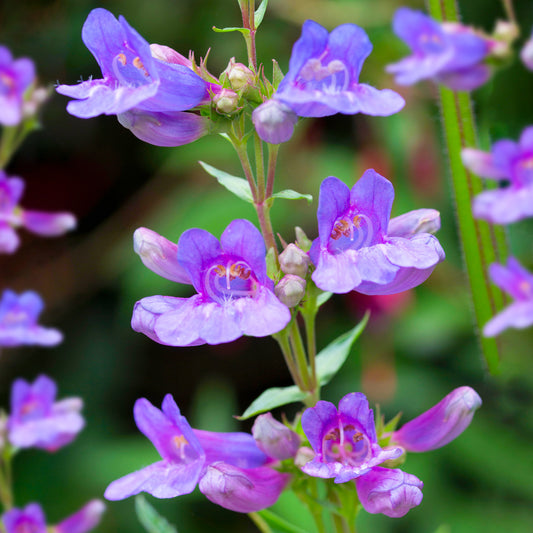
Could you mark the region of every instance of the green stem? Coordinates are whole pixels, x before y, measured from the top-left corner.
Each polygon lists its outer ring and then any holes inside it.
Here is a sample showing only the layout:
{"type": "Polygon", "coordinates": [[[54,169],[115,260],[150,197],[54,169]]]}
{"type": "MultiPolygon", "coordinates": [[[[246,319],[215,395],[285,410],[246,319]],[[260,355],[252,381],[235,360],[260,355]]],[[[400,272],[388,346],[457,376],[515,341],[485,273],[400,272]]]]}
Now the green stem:
{"type": "Polygon", "coordinates": [[[309,371],[305,350],[299,327],[296,318],[292,321],[289,338],[295,357],[299,375],[301,376],[305,391],[314,392],[311,387],[309,371]]]}
{"type": "Polygon", "coordinates": [[[243,23],[243,27],[249,30],[249,34],[244,34],[245,42],[246,42],[249,67],[255,72],[257,72],[257,63],[256,54],[255,35],[256,31],[255,24],[255,0],[239,0],[239,4],[241,9],[243,23]]]}
{"type": "MultiPolygon", "coordinates": [[[[503,260],[507,255],[507,245],[503,228],[490,225],[485,222],[473,218],[471,206],[474,197],[484,189],[480,179],[471,174],[463,165],[461,158],[461,150],[466,147],[476,146],[475,123],[469,94],[464,92],[456,92],[441,86],[439,90],[444,129],[450,161],[452,182],[455,199],[457,217],[464,259],[469,280],[477,326],[478,334],[482,331],[483,325],[503,307],[504,299],[500,290],[491,283],[488,274],[488,267],[491,262],[503,260]]],[[[455,0],[429,0],[430,12],[436,20],[453,22],[459,20],[455,0]]],[[[494,374],[499,371],[500,348],[498,341],[492,338],[487,338],[480,335],[480,343],[490,372],[494,374]]]]}
{"type": "Polygon", "coordinates": [[[502,0],[503,5],[508,21],[513,23],[516,25],[517,23],[512,0],[502,0]]]}
{"type": "Polygon", "coordinates": [[[257,527],[262,533],[272,533],[272,531],[267,522],[256,512],[252,512],[247,514],[257,527]]]}
{"type": "Polygon", "coordinates": [[[12,479],[11,470],[11,459],[6,457],[4,452],[4,456],[1,460],[0,465],[0,501],[5,511],[11,509],[13,506],[12,479]]]}
{"type": "Polygon", "coordinates": [[[299,390],[305,390],[305,388],[296,363],[292,351],[291,346],[289,342],[288,335],[287,331],[283,331],[278,334],[272,335],[278,343],[282,352],[283,356],[292,378],[294,383],[301,389],[299,390]]]}
{"type": "Polygon", "coordinates": [[[303,315],[306,334],[306,341],[309,364],[311,372],[311,382],[313,390],[317,394],[319,394],[316,370],[316,316],[317,312],[303,315]]]}
{"type": "Polygon", "coordinates": [[[12,127],[4,127],[2,133],[0,144],[0,169],[4,169],[7,165],[19,143],[16,140],[18,132],[18,126],[14,126],[12,127]]]}
{"type": "Polygon", "coordinates": [[[269,155],[268,162],[267,184],[266,187],[266,198],[270,198],[273,193],[274,184],[278,153],[279,149],[279,145],[268,144],[269,155]]]}

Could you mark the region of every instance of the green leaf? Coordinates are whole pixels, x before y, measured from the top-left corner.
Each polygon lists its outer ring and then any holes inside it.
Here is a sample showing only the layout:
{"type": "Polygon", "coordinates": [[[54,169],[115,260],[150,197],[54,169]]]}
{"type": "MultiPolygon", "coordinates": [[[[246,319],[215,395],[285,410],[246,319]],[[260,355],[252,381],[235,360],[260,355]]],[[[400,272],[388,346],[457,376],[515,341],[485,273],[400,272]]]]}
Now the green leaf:
{"type": "Polygon", "coordinates": [[[233,32],[237,31],[244,35],[248,35],[250,32],[250,30],[246,28],[238,27],[234,27],[218,28],[214,26],[213,25],[212,30],[218,33],[224,33],[233,32]]]}
{"type": "Polygon", "coordinates": [[[172,525],[153,508],[147,501],[144,496],[137,496],[135,499],[135,508],[138,519],[148,533],[178,533],[176,528],[172,525]]]}
{"type": "Polygon", "coordinates": [[[284,77],[284,75],[279,66],[278,62],[274,59],[273,60],[273,83],[274,89],[277,89],[284,77]]]}
{"type": "Polygon", "coordinates": [[[310,204],[313,200],[312,195],[308,194],[299,193],[296,191],[289,189],[272,194],[271,198],[279,198],[293,200],[306,199],[310,204]]]}
{"type": "Polygon", "coordinates": [[[266,9],[268,4],[268,0],[263,0],[258,8],[255,12],[254,16],[255,28],[257,29],[260,25],[264,17],[266,9]]]}
{"type": "Polygon", "coordinates": [[[317,309],[327,302],[332,296],[334,294],[330,292],[322,292],[317,296],[316,301],[316,305],[317,309]]]}
{"type": "Polygon", "coordinates": [[[359,324],[349,331],[340,336],[331,343],[318,354],[316,360],[316,366],[317,374],[320,385],[325,385],[331,380],[341,367],[349,355],[352,345],[362,332],[367,324],[370,313],[368,311],[359,324]]]}
{"type": "Polygon", "coordinates": [[[295,385],[287,387],[276,387],[265,390],[259,397],[254,400],[241,416],[237,417],[240,420],[244,420],[277,407],[291,403],[301,401],[306,397],[307,393],[303,392],[295,385]]]}
{"type": "Polygon", "coordinates": [[[267,509],[254,513],[258,515],[277,533],[306,533],[306,530],[302,529],[297,526],[292,524],[283,518],[269,510],[267,509]]]}
{"type": "Polygon", "coordinates": [[[206,163],[199,160],[200,164],[208,174],[216,178],[221,185],[241,199],[249,203],[253,203],[252,193],[248,183],[245,179],[233,176],[206,163]]]}

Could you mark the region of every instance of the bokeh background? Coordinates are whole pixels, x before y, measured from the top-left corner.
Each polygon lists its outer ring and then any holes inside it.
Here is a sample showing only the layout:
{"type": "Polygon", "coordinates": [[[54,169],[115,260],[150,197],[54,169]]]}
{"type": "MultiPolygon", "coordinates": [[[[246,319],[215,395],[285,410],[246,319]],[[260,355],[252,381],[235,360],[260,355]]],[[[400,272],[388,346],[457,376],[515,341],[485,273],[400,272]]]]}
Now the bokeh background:
{"type": "MultiPolygon", "coordinates": [[[[194,427],[219,431],[250,430],[250,424],[234,420],[265,387],[289,385],[289,378],[276,344],[270,339],[243,338],[233,344],[184,349],[161,346],[129,329],[133,302],[150,294],[189,295],[188,288],[166,281],[145,268],[132,250],[132,233],[143,225],[175,241],[186,228],[202,227],[218,235],[234,217],[255,219],[253,210],[223,189],[196,164],[199,159],[239,176],[238,160],[224,140],[213,136],[176,149],[152,147],[137,140],[111,116],[82,121],[65,113],[66,98],[53,93],[41,115],[42,129],[30,135],[8,167],[8,173],[28,180],[23,205],[32,209],[73,211],[79,219],[79,230],[62,238],[46,240],[22,233],[22,246],[15,256],[0,256],[0,288],[40,291],[48,305],[41,321],[64,331],[65,343],[54,349],[33,348],[7,349],[0,354],[0,405],[8,407],[10,385],[17,376],[32,380],[42,372],[57,380],[61,397],[82,396],[88,425],[74,443],[54,454],[28,450],[15,458],[16,505],[41,502],[50,523],[55,523],[93,497],[101,497],[109,481],[159,459],[154,447],[136,429],[132,415],[133,402],[142,395],[158,406],[166,393],[171,392],[194,427]]],[[[373,309],[369,325],[340,374],[324,390],[323,397],[336,403],[345,393],[363,390],[389,419],[402,410],[404,422],[430,407],[456,386],[469,385],[477,389],[485,402],[465,434],[441,450],[409,457],[404,469],[424,480],[424,502],[401,520],[361,513],[358,526],[361,533],[533,532],[533,385],[531,331],[510,331],[501,336],[504,350],[500,376],[488,376],[473,330],[471,310],[459,249],[435,88],[427,82],[410,88],[396,87],[383,65],[397,60],[408,50],[391,32],[390,21],[400,2],[393,0],[272,0],[257,38],[259,58],[269,75],[273,57],[286,73],[292,43],[298,38],[302,21],[310,17],[329,28],[351,21],[365,28],[375,46],[360,79],[375,86],[396,88],[408,101],[404,111],[393,117],[338,116],[301,122],[293,141],[281,149],[277,186],[314,194],[314,203],[279,201],[272,210],[275,229],[289,242],[297,224],[315,238],[318,184],[331,174],[352,185],[366,168],[374,168],[394,182],[396,193],[393,215],[424,206],[440,209],[443,223],[439,236],[448,258],[422,287],[396,296],[371,298],[353,294],[332,298],[319,316],[319,346],[355,325],[367,308],[373,309]]],[[[125,17],[146,39],[203,57],[210,48],[210,72],[221,73],[232,56],[245,63],[245,48],[239,33],[215,34],[210,28],[239,25],[239,13],[236,0],[120,0],[96,2],[85,0],[26,0],[0,3],[0,43],[9,46],[15,55],[34,58],[42,84],[73,83],[101,73],[80,38],[82,25],[91,8],[104,7],[125,17]]],[[[474,95],[482,147],[501,137],[517,138],[522,128],[533,123],[533,76],[514,58],[474,95]]],[[[148,500],[184,533],[256,531],[248,518],[219,509],[197,492],[174,500],[148,500]]],[[[141,532],[132,499],[110,504],[98,531],[104,533],[141,532]]],[[[504,11],[497,0],[461,0],[463,21],[490,30],[504,11]]],[[[508,228],[512,252],[533,267],[532,224],[526,220],[508,228]]],[[[304,511],[293,497],[283,496],[276,509],[308,531],[314,531],[304,511]]],[[[528,37],[533,23],[533,1],[515,1],[522,34],[517,47],[528,37]]],[[[402,5],[423,9],[423,1],[404,1],[402,5]]]]}

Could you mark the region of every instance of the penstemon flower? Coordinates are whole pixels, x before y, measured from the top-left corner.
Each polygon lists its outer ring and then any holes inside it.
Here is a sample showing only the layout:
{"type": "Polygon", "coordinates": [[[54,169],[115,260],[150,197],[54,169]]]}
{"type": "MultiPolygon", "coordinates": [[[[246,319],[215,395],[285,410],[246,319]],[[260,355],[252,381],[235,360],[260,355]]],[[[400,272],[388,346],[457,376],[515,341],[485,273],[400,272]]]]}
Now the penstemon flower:
{"type": "Polygon", "coordinates": [[[72,214],[63,212],[57,213],[50,213],[24,209],[19,205],[24,189],[24,181],[18,177],[9,177],[0,169],[0,253],[13,253],[19,246],[19,239],[14,228],[23,227],[33,233],[43,236],[59,236],[76,228],[76,219],[72,214]]]}
{"type": "Polygon", "coordinates": [[[7,126],[15,126],[20,123],[23,117],[23,105],[25,93],[35,80],[35,69],[33,61],[28,58],[13,59],[12,55],[8,48],[0,45],[0,124],[7,126]]]}
{"type": "Polygon", "coordinates": [[[17,448],[28,448],[33,447],[42,449],[52,452],[70,443],[84,427],[85,423],[80,413],[83,404],[81,399],[76,397],[55,401],[57,390],[56,383],[46,376],[41,375],[31,384],[22,379],[16,380],[13,384],[11,392],[11,410],[7,424],[9,442],[17,448]]]}
{"type": "Polygon", "coordinates": [[[344,24],[336,28],[330,33],[319,24],[308,19],[303,25],[301,36],[294,45],[290,59],[289,70],[281,82],[271,101],[267,101],[256,109],[253,114],[254,123],[259,135],[266,141],[275,144],[286,141],[291,137],[296,117],[322,117],[338,113],[349,114],[360,113],[377,116],[388,116],[401,110],[405,103],[400,95],[390,89],[378,90],[371,86],[359,82],[359,76],[364,62],[372,50],[372,45],[365,31],[354,24],[344,24]]]}
{"type": "Polygon", "coordinates": [[[172,113],[193,108],[207,96],[207,84],[187,66],[169,63],[153,57],[149,44],[120,16],[118,20],[108,11],[99,7],[90,13],[83,27],[82,39],[97,61],[102,71],[103,79],[92,79],[72,86],[60,85],[56,89],[59,93],[76,99],[67,105],[68,112],[80,118],[90,118],[101,114],[118,115],[135,108],[150,113],[172,113]]]}
{"type": "Polygon", "coordinates": [[[486,323],[483,330],[483,334],[488,337],[496,336],[504,330],[511,327],[519,329],[530,327],[533,323],[533,275],[520,264],[518,260],[510,256],[506,266],[495,263],[490,265],[489,272],[493,282],[513,298],[514,302],[486,323]]]}
{"type": "MultiPolygon", "coordinates": [[[[273,334],[283,329],[290,320],[290,310],[277,299],[273,292],[274,284],[266,275],[265,245],[260,232],[247,220],[240,219],[230,223],[221,236],[220,242],[209,232],[199,229],[190,229],[180,237],[177,247],[177,254],[173,256],[171,250],[176,246],[165,239],[153,239],[155,246],[170,249],[160,257],[152,269],[171,280],[192,283],[198,294],[189,298],[181,298],[166,296],[155,296],[144,298],[135,304],[132,320],[132,329],[143,333],[161,344],[176,346],[225,343],[245,335],[261,337],[273,334]]],[[[148,247],[152,245],[137,245],[137,248],[148,247]]],[[[151,260],[145,256],[145,264],[151,260]]]]}
{"type": "Polygon", "coordinates": [[[105,491],[105,497],[110,500],[120,500],[144,491],[158,498],[169,498],[191,493],[198,483],[200,491],[210,500],[226,508],[239,512],[253,512],[274,504],[290,477],[271,468],[272,460],[258,448],[252,436],[245,433],[218,433],[200,430],[193,430],[183,416],[171,395],[167,394],[164,398],[161,411],[144,398],[136,401],[134,408],[134,415],[137,426],[152,442],[161,455],[162,460],[112,482],[105,491]]]}
{"type": "Polygon", "coordinates": [[[11,347],[25,345],[55,346],[63,340],[62,332],[52,328],[46,328],[38,324],[38,318],[44,306],[43,302],[39,295],[31,290],[18,295],[7,288],[3,293],[0,302],[0,347],[11,347]]]}
{"type": "Polygon", "coordinates": [[[427,279],[436,265],[444,259],[444,251],[435,237],[424,231],[428,228],[432,230],[439,228],[438,212],[428,216],[427,210],[411,212],[389,221],[394,195],[393,186],[388,180],[369,168],[351,190],[337,178],[330,177],[323,181],[320,190],[319,205],[317,213],[319,236],[313,243],[309,255],[316,268],[311,277],[319,289],[336,293],[345,293],[353,290],[366,294],[393,294],[415,287],[427,279]]]}
{"type": "Polygon", "coordinates": [[[454,90],[467,91],[475,89],[487,81],[490,75],[490,68],[483,62],[491,51],[492,41],[480,36],[470,28],[456,23],[440,24],[422,12],[403,7],[396,11],[393,22],[393,29],[397,36],[404,40],[412,51],[412,55],[386,67],[387,72],[394,74],[396,83],[403,85],[410,85],[424,79],[431,79],[454,90]]]}
{"type": "Polygon", "coordinates": [[[462,150],[462,159],[465,166],[477,175],[489,179],[506,180],[510,183],[505,187],[484,191],[475,197],[472,209],[474,216],[498,224],[509,224],[533,216],[533,126],[523,129],[518,143],[508,139],[499,140],[492,145],[490,152],[486,152],[468,147],[462,150]]]}

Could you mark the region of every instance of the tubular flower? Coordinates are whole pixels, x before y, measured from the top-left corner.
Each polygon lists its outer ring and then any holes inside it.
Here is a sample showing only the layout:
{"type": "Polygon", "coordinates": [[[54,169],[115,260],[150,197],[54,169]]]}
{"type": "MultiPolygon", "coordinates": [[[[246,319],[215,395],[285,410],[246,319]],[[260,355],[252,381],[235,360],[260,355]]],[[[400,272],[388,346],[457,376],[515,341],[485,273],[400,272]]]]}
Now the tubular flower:
{"type": "Polygon", "coordinates": [[[432,210],[414,211],[389,221],[394,195],[393,185],[385,178],[369,168],[351,190],[337,178],[331,177],[324,180],[320,189],[319,205],[317,213],[319,236],[313,243],[309,255],[316,268],[311,277],[319,289],[336,293],[345,293],[353,290],[365,294],[393,294],[415,287],[427,279],[437,264],[444,259],[444,252],[437,239],[424,231],[439,228],[438,213],[432,210]]]}
{"type": "Polygon", "coordinates": [[[492,145],[490,153],[468,147],[462,150],[462,156],[463,164],[470,170],[481,177],[497,180],[508,180],[508,186],[484,191],[476,196],[473,203],[473,215],[477,218],[483,219],[496,224],[509,224],[533,216],[533,126],[529,126],[523,130],[518,142],[506,139],[498,141],[492,145]]]}
{"type": "Polygon", "coordinates": [[[43,236],[60,236],[76,227],[76,219],[72,214],[63,212],[57,213],[49,213],[24,209],[19,205],[24,189],[24,181],[18,177],[9,177],[0,169],[0,253],[13,253],[18,248],[20,240],[14,228],[24,227],[31,232],[43,236]]]}
{"type": "Polygon", "coordinates": [[[490,265],[489,272],[493,282],[513,298],[514,302],[495,316],[484,326],[483,333],[485,337],[493,337],[510,327],[521,329],[531,326],[533,323],[533,275],[527,270],[513,257],[508,257],[507,267],[496,263],[490,265]]]}
{"type": "Polygon", "coordinates": [[[0,347],[11,347],[25,345],[55,346],[61,342],[63,338],[62,333],[56,329],[43,327],[38,324],[38,318],[44,306],[43,302],[39,295],[32,291],[26,291],[19,296],[7,288],[3,293],[0,302],[0,347]]]}
{"type": "Polygon", "coordinates": [[[57,391],[56,383],[46,376],[41,375],[31,384],[22,379],[15,380],[11,392],[11,411],[8,421],[8,438],[11,444],[18,448],[36,447],[52,452],[70,443],[83,428],[85,423],[80,413],[83,404],[80,398],[74,397],[55,402],[57,391]]]}
{"type": "Polygon", "coordinates": [[[396,63],[387,66],[387,72],[394,74],[396,83],[403,85],[411,85],[423,79],[431,79],[454,90],[465,91],[473,90],[486,82],[490,75],[490,68],[483,62],[491,51],[492,43],[489,39],[479,36],[470,28],[457,24],[440,24],[422,12],[403,7],[396,11],[393,22],[393,29],[397,36],[404,40],[412,51],[411,55],[396,63]]]}
{"type": "Polygon", "coordinates": [[[161,455],[162,460],[112,482],[105,491],[105,497],[110,500],[120,500],[144,491],[158,498],[169,498],[191,493],[199,482],[201,491],[212,501],[226,508],[240,512],[253,512],[272,505],[276,500],[288,481],[289,477],[268,467],[269,459],[256,445],[252,436],[245,433],[218,433],[192,429],[180,412],[172,397],[169,393],[164,398],[161,411],[145,399],[138,399],[133,410],[137,426],[152,442],[161,455]]]}
{"type": "Polygon", "coordinates": [[[153,57],[148,43],[120,16],[118,20],[108,11],[100,7],[90,12],[82,30],[82,39],[97,61],[102,71],[103,79],[93,79],[71,86],[62,84],[56,88],[59,93],[76,99],[67,104],[68,112],[80,118],[91,118],[101,114],[112,115],[119,115],[133,109],[150,113],[172,113],[193,108],[207,97],[207,84],[186,65],[169,63],[153,57]]]}
{"type": "Polygon", "coordinates": [[[135,304],[132,319],[132,328],[165,345],[183,346],[226,343],[244,335],[261,337],[273,334],[284,328],[290,320],[290,310],[275,297],[273,281],[266,274],[266,248],[260,232],[247,220],[240,219],[230,223],[221,236],[220,242],[209,232],[199,229],[190,229],[180,237],[175,256],[170,251],[175,245],[161,238],[157,245],[170,250],[158,259],[157,267],[150,268],[172,280],[179,271],[182,283],[188,278],[198,293],[190,298],[181,298],[166,296],[155,296],[144,298],[135,304]],[[172,272],[172,277],[163,271],[172,272]]]}
{"type": "Polygon", "coordinates": [[[400,430],[394,432],[391,439],[391,443],[402,446],[406,451],[423,452],[439,448],[449,443],[462,433],[469,425],[475,412],[481,405],[482,401],[476,391],[469,387],[463,386],[454,390],[433,407],[401,427],[400,430]]]}

